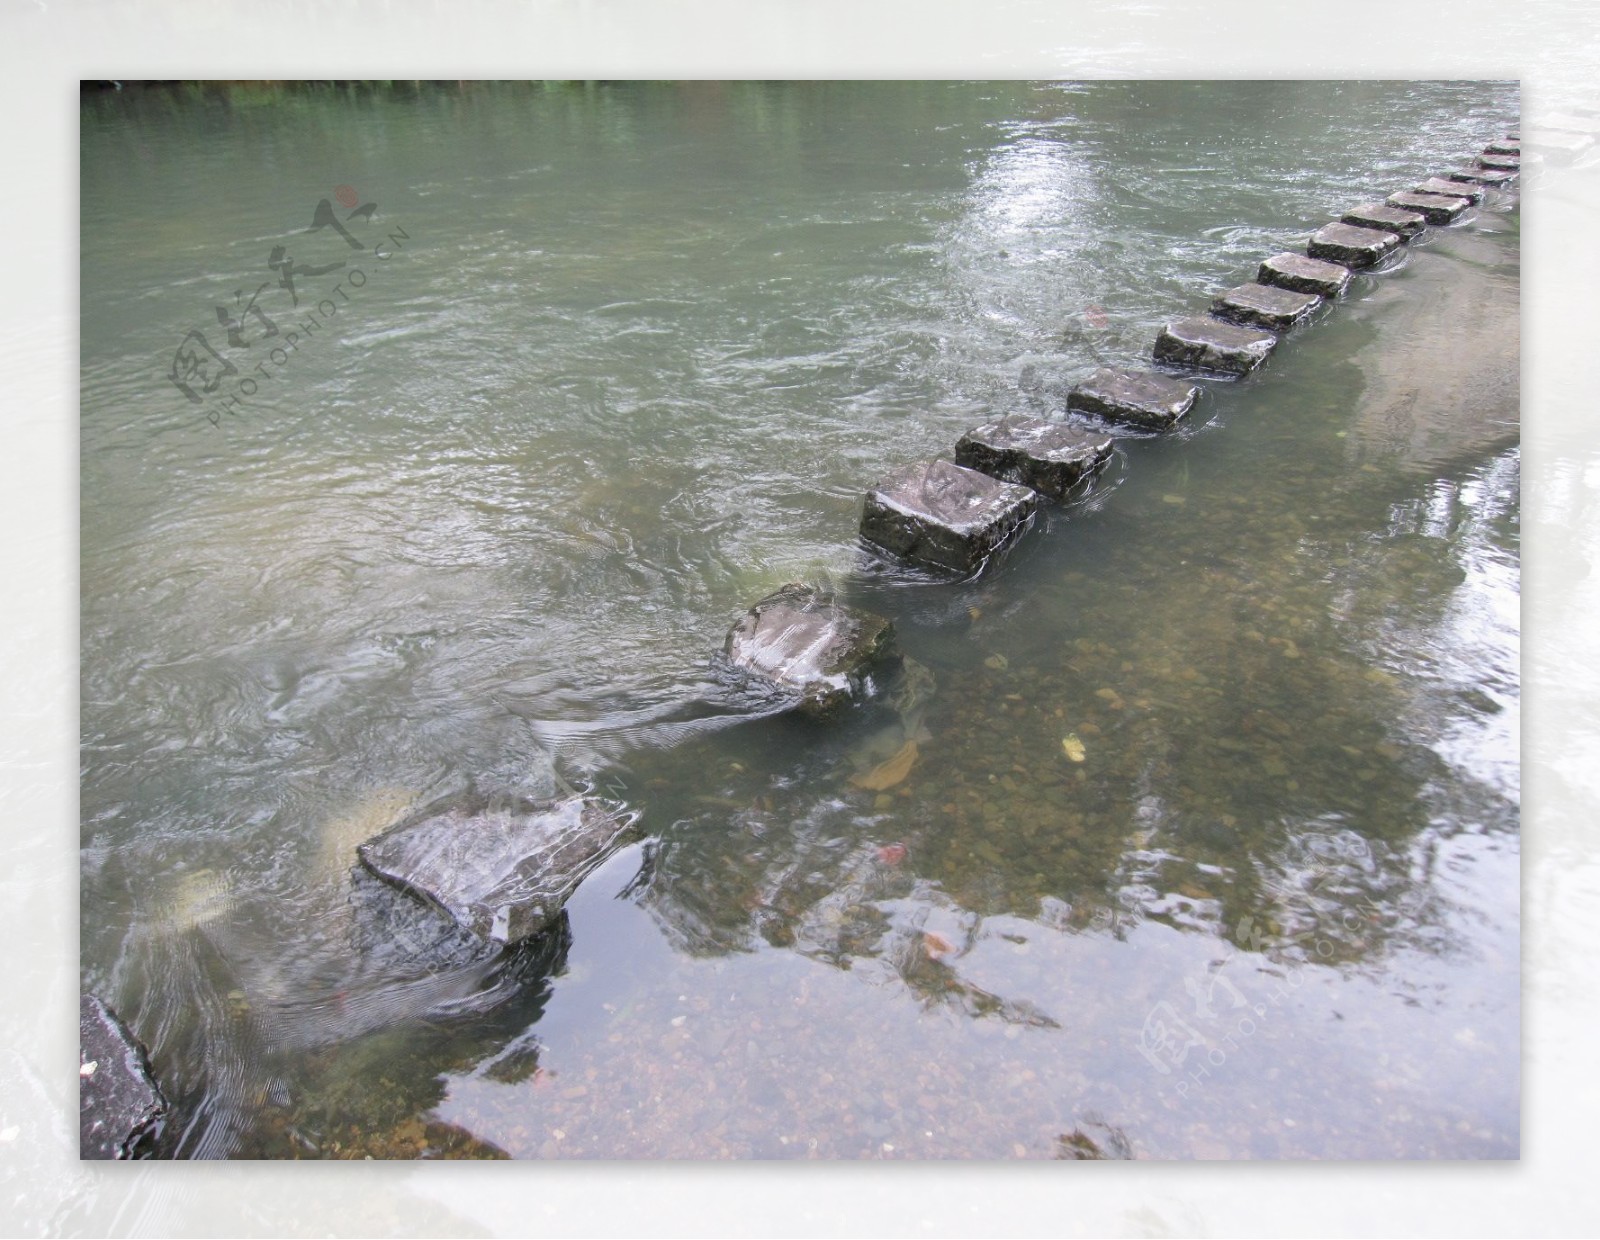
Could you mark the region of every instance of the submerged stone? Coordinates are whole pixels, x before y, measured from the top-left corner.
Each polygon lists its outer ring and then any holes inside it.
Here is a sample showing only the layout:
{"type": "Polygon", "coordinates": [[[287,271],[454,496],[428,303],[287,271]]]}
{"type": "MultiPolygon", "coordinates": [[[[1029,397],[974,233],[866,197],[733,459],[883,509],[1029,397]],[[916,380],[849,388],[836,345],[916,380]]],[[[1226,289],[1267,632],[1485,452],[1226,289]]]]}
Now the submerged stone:
{"type": "Polygon", "coordinates": [[[894,643],[892,622],[875,614],[846,607],[835,602],[831,595],[806,584],[791,583],[755,604],[729,631],[723,653],[730,665],[783,691],[798,694],[802,711],[819,716],[869,694],[871,671],[887,658],[894,643]]]}
{"type": "Polygon", "coordinates": [[[1192,383],[1149,372],[1100,368],[1075,387],[1067,397],[1068,410],[1091,413],[1112,421],[1155,430],[1168,430],[1191,411],[1199,394],[1199,387],[1192,383]]]}
{"type": "Polygon", "coordinates": [[[1324,299],[1317,294],[1298,292],[1263,283],[1250,283],[1227,290],[1214,298],[1211,309],[1212,315],[1233,323],[1275,331],[1285,330],[1304,320],[1324,299]]]}
{"type": "Polygon", "coordinates": [[[975,428],[964,434],[955,449],[956,463],[998,479],[1021,484],[1054,499],[1062,499],[1078,481],[1102,469],[1112,455],[1112,438],[1107,434],[1090,432],[1041,418],[1013,414],[975,428]]]}
{"type": "Polygon", "coordinates": [[[1423,230],[1428,222],[1422,214],[1382,203],[1365,203],[1345,213],[1340,222],[1360,227],[1375,228],[1394,232],[1407,240],[1423,230]]]}
{"type": "Polygon", "coordinates": [[[588,797],[471,812],[458,809],[430,815],[390,830],[357,847],[359,859],[371,873],[440,907],[462,928],[486,940],[508,947],[539,933],[557,920],[565,903],[583,879],[608,856],[611,845],[636,818],[617,805],[588,797]]]}
{"type": "Polygon", "coordinates": [[[1339,296],[1346,290],[1351,278],[1351,272],[1346,266],[1293,252],[1285,252],[1264,260],[1258,271],[1256,281],[1299,292],[1315,294],[1330,298],[1339,296]]]}
{"type": "Polygon", "coordinates": [[[1314,233],[1307,246],[1307,252],[1311,257],[1339,263],[1351,267],[1365,267],[1374,265],[1397,249],[1401,242],[1397,233],[1342,223],[1330,223],[1314,233]]]}
{"type": "Polygon", "coordinates": [[[98,999],[90,995],[80,995],[80,1159],[133,1159],[147,1152],[168,1106],[151,1072],[146,1051],[118,1017],[98,999]]]}
{"type": "Polygon", "coordinates": [[[1476,204],[1482,199],[1482,190],[1471,184],[1437,177],[1433,177],[1413,187],[1413,192],[1465,198],[1471,203],[1476,204]]]}
{"type": "Polygon", "coordinates": [[[1263,362],[1278,342],[1274,333],[1223,322],[1215,318],[1196,316],[1170,322],[1164,326],[1155,343],[1153,354],[1157,361],[1221,373],[1243,374],[1253,370],[1263,362]]]}
{"type": "Polygon", "coordinates": [[[860,531],[865,541],[912,562],[968,573],[977,570],[991,553],[1015,534],[1039,506],[1037,492],[943,460],[912,465],[878,484],[867,493],[860,531]]]}
{"type": "Polygon", "coordinates": [[[1413,192],[1399,192],[1389,196],[1387,202],[1391,205],[1421,214],[1429,224],[1438,225],[1448,224],[1467,211],[1472,204],[1465,197],[1413,192]]]}

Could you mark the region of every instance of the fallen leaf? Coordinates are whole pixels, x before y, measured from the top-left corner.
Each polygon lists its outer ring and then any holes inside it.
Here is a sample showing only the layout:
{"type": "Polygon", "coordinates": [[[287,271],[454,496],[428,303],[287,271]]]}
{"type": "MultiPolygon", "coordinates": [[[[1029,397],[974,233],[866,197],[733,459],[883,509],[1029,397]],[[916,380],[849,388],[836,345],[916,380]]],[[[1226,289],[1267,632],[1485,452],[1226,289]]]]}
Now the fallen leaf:
{"type": "Polygon", "coordinates": [[[876,851],[877,858],[882,863],[893,866],[899,864],[905,859],[907,852],[906,846],[902,843],[897,842],[879,847],[876,851]]]}
{"type": "Polygon", "coordinates": [[[1005,670],[1009,665],[1009,660],[1002,654],[996,653],[985,658],[984,665],[992,670],[1005,670]]]}
{"type": "Polygon", "coordinates": [[[857,787],[869,790],[880,791],[896,786],[908,776],[919,755],[918,742],[911,740],[889,759],[868,771],[853,777],[850,782],[857,787]]]}
{"type": "Polygon", "coordinates": [[[925,932],[923,936],[923,947],[926,954],[931,958],[937,960],[956,951],[955,945],[942,935],[935,932],[925,932]]]}
{"type": "Polygon", "coordinates": [[[1075,733],[1062,738],[1062,747],[1066,757],[1074,763],[1083,763],[1086,758],[1086,751],[1082,742],[1075,733]]]}

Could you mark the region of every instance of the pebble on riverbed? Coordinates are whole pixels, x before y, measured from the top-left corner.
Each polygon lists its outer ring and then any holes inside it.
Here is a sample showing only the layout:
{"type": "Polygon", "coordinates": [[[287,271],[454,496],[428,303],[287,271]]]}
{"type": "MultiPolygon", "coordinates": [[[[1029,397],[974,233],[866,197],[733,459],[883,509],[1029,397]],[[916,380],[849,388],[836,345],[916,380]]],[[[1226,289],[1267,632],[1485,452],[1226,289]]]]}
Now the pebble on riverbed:
{"type": "Polygon", "coordinates": [[[995,550],[1015,535],[1039,507],[1037,492],[943,460],[911,465],[872,488],[866,495],[860,534],[869,543],[911,562],[968,574],[976,571],[995,550]]]}
{"type": "Polygon", "coordinates": [[[962,436],[955,449],[956,463],[1006,482],[1019,483],[1056,500],[1063,499],[1075,484],[1101,470],[1112,456],[1112,440],[1109,435],[1086,431],[1045,419],[1018,415],[1005,417],[976,427],[962,436]]]}
{"type": "Polygon", "coordinates": [[[781,691],[798,694],[799,709],[818,717],[870,694],[872,671],[889,661],[894,639],[893,625],[883,617],[837,604],[832,595],[805,584],[791,583],[755,604],[730,630],[723,650],[727,662],[744,674],[759,678],[781,691]]]}

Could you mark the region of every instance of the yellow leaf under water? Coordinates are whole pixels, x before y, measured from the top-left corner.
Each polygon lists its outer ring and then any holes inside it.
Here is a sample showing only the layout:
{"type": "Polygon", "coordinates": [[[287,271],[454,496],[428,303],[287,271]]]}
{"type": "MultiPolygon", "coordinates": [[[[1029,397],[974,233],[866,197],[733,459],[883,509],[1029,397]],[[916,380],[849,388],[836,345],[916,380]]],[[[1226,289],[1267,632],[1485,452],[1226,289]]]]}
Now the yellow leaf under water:
{"type": "Polygon", "coordinates": [[[919,749],[916,740],[906,742],[893,756],[867,772],[853,776],[850,782],[857,787],[874,791],[881,791],[898,785],[908,776],[919,755],[919,749]]]}
{"type": "Polygon", "coordinates": [[[1086,759],[1086,753],[1085,746],[1075,733],[1063,738],[1061,744],[1065,756],[1074,763],[1083,763],[1086,759]]]}

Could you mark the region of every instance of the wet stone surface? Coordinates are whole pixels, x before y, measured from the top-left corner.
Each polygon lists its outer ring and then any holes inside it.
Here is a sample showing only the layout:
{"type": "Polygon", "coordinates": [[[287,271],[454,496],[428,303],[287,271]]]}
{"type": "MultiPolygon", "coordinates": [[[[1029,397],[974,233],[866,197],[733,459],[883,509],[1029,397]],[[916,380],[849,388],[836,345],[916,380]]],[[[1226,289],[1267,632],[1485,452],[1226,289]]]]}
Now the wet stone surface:
{"type": "Polygon", "coordinates": [[[489,942],[510,946],[536,935],[556,921],[564,904],[585,876],[608,856],[612,845],[636,817],[614,804],[585,796],[568,800],[471,811],[456,808],[401,825],[357,847],[359,859],[373,874],[440,907],[463,928],[489,942]]]}
{"type": "Polygon", "coordinates": [[[1211,312],[1214,316],[1236,324],[1274,331],[1283,331],[1304,320],[1324,300],[1319,295],[1299,292],[1260,283],[1250,283],[1227,290],[1213,300],[1211,312]]]}
{"type": "Polygon", "coordinates": [[[1391,232],[1341,223],[1332,223],[1315,232],[1308,243],[1307,252],[1311,257],[1359,268],[1374,265],[1397,249],[1401,243],[1398,235],[1391,232]]]}
{"type": "Polygon", "coordinates": [[[1494,171],[1481,168],[1462,170],[1449,173],[1445,179],[1453,183],[1460,183],[1469,187],[1476,185],[1499,187],[1513,184],[1518,178],[1518,173],[1506,171],[1494,171]]]}
{"type": "Polygon", "coordinates": [[[1413,187],[1413,192],[1464,198],[1470,203],[1477,204],[1482,199],[1482,190],[1471,184],[1437,177],[1432,177],[1413,187]]]}
{"type": "Polygon", "coordinates": [[[1336,262],[1327,261],[1292,252],[1284,252],[1262,262],[1257,274],[1257,282],[1299,292],[1315,294],[1325,297],[1337,297],[1347,289],[1351,276],[1349,268],[1336,262]]]}
{"type": "Polygon", "coordinates": [[[1394,232],[1407,239],[1415,236],[1426,227],[1427,221],[1422,214],[1382,203],[1365,203],[1347,212],[1341,218],[1340,222],[1359,227],[1375,228],[1394,232]]]}
{"type": "Polygon", "coordinates": [[[97,997],[80,996],[80,1158],[99,1160],[136,1158],[146,1151],[168,1106],[151,1073],[144,1048],[116,1016],[97,997]]]}
{"type": "Polygon", "coordinates": [[[985,474],[944,461],[914,464],[875,486],[867,493],[860,531],[866,541],[911,562],[968,574],[977,570],[994,550],[1011,538],[1039,506],[1038,494],[1028,488],[994,479],[985,474]]]}
{"type": "Polygon", "coordinates": [[[1489,143],[1484,149],[1486,154],[1512,155],[1521,156],[1521,145],[1520,140],[1505,139],[1489,143]]]}
{"type": "Polygon", "coordinates": [[[780,691],[797,694],[801,711],[820,716],[871,694],[871,672],[889,659],[895,636],[891,622],[875,614],[846,607],[835,602],[832,595],[805,584],[791,583],[756,604],[730,629],[723,652],[729,664],[746,675],[763,680],[780,691]]]}
{"type": "Polygon", "coordinates": [[[1438,225],[1448,224],[1461,216],[1472,205],[1465,197],[1439,195],[1430,193],[1402,192],[1390,195],[1387,200],[1390,205],[1421,214],[1429,224],[1438,225]]]}
{"type": "Polygon", "coordinates": [[[1067,406],[1070,411],[1091,413],[1112,421],[1154,430],[1168,430],[1189,413],[1197,398],[1200,389],[1194,384],[1149,372],[1101,368],[1077,385],[1068,396],[1067,406]]]}
{"type": "Polygon", "coordinates": [[[1487,152],[1478,158],[1477,165],[1483,168],[1502,171],[1520,171],[1520,156],[1494,154],[1487,152]]]}
{"type": "Polygon", "coordinates": [[[1276,344],[1278,338],[1270,332],[1239,326],[1208,317],[1195,316],[1167,323],[1158,337],[1154,349],[1154,357],[1161,362],[1221,373],[1243,374],[1253,370],[1263,362],[1276,344]]]}
{"type": "Polygon", "coordinates": [[[1007,482],[1019,483],[1053,499],[1062,499],[1077,483],[1102,469],[1112,454],[1112,436],[1094,433],[1041,418],[1014,415],[981,425],[964,434],[955,449],[956,464],[1007,482]]]}

